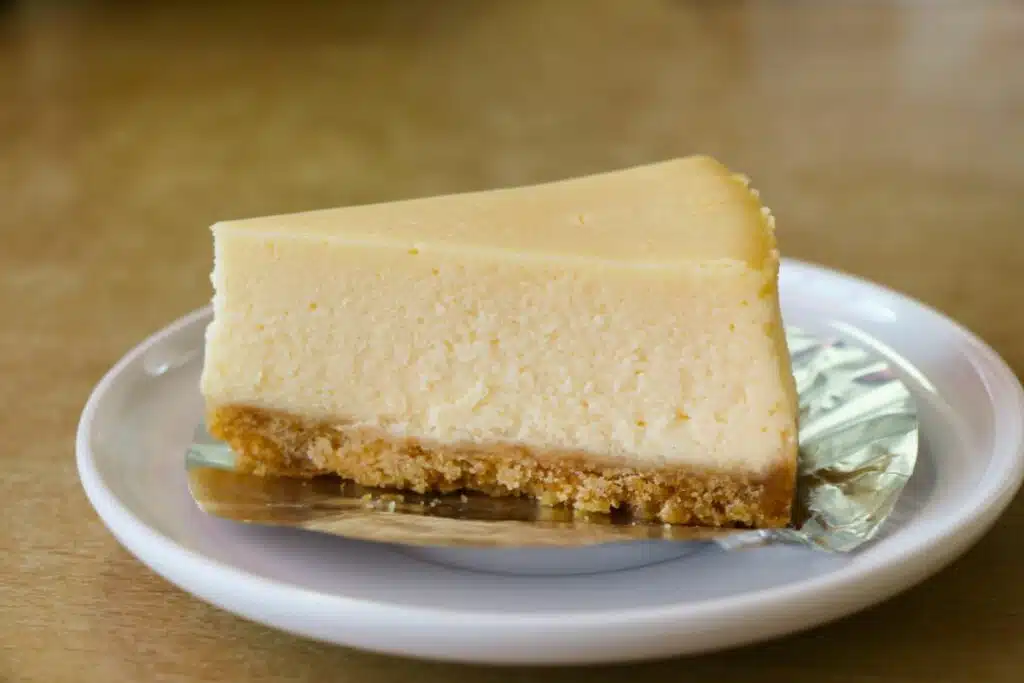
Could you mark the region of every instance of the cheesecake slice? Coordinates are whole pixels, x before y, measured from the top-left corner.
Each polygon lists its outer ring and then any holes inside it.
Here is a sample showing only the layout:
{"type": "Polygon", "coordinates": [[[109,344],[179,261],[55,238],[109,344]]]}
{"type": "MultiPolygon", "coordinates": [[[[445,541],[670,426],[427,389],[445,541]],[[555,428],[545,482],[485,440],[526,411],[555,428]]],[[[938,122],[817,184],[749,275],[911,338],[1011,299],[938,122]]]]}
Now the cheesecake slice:
{"type": "Polygon", "coordinates": [[[242,468],[256,474],[306,476],[333,473],[364,485],[420,492],[463,490],[529,497],[594,513],[621,509],[669,523],[722,527],[777,527],[790,522],[797,456],[797,404],[777,295],[778,258],[772,218],[744,179],[708,157],[693,157],[539,185],[218,223],[214,227],[213,320],[208,329],[202,385],[210,431],[233,447],[242,468]]]}

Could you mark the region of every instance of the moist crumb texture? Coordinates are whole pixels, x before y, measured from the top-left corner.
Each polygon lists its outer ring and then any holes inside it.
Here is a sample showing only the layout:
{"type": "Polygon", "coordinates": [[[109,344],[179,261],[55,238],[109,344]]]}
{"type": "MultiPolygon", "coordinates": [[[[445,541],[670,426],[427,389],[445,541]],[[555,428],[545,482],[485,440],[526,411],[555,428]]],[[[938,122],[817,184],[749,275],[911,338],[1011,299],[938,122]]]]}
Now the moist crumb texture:
{"type": "Polygon", "coordinates": [[[311,421],[281,412],[236,405],[213,407],[208,414],[209,432],[228,443],[238,456],[238,469],[258,475],[311,476],[335,474],[365,486],[415,491],[419,493],[470,490],[497,496],[528,496],[545,505],[567,505],[581,511],[603,513],[624,507],[639,517],[675,524],[716,527],[767,528],[786,526],[790,521],[795,482],[795,460],[781,451],[775,466],[760,474],[678,465],[652,467],[611,464],[583,453],[547,451],[515,444],[433,444],[339,421],[311,421]]]}

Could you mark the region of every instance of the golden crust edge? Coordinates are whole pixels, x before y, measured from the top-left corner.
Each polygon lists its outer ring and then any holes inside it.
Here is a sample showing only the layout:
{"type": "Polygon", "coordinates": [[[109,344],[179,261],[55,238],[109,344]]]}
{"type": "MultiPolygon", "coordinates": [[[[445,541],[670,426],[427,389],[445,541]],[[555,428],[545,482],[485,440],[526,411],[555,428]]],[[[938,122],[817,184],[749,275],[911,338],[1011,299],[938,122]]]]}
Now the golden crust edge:
{"type": "Polygon", "coordinates": [[[473,445],[436,445],[337,422],[313,421],[282,412],[241,405],[224,405],[207,408],[207,426],[213,436],[226,442],[238,456],[237,469],[256,475],[310,477],[331,473],[365,486],[425,492],[475,491],[494,496],[525,495],[547,505],[567,504],[580,511],[601,513],[626,506],[636,515],[673,524],[727,528],[782,528],[791,522],[796,480],[796,435],[781,444],[777,466],[758,474],[680,466],[646,468],[600,463],[583,453],[540,452],[517,444],[473,445]]]}

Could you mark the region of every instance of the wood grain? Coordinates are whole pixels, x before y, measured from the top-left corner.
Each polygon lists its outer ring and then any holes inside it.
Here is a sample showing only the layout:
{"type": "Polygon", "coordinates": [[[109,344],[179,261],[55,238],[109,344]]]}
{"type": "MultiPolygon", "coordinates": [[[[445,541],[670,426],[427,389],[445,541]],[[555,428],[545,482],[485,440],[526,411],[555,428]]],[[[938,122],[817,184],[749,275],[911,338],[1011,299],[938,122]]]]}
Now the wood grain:
{"type": "Polygon", "coordinates": [[[0,529],[0,681],[391,681],[632,680],[893,681],[1019,681],[1024,662],[1024,602],[1020,573],[1024,507],[1018,500],[988,537],[948,570],[887,604],[811,633],[756,647],[683,661],[581,670],[524,671],[409,662],[311,643],[244,622],[172,588],[121,550],[90,509],[79,487],[73,461],[73,432],[87,393],[106,369],[136,341],[209,299],[210,238],[206,226],[219,219],[537,181],[695,152],[711,153],[751,176],[777,214],[784,253],[854,272],[918,297],[978,331],[1020,373],[1024,368],[1024,83],[1024,12],[1014,3],[615,2],[413,3],[327,3],[291,12],[285,3],[2,3],[0,9],[0,405],[2,525],[0,529]]]}

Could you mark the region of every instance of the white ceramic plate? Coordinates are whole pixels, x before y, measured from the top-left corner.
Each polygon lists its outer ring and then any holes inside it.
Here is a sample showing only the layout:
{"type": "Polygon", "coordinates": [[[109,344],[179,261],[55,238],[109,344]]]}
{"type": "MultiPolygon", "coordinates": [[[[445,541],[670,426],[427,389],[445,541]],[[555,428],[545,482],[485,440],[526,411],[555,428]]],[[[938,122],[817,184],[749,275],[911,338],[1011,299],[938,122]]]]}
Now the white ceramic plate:
{"type": "MultiPolygon", "coordinates": [[[[131,351],[100,381],[83,412],[77,438],[77,460],[83,486],[96,511],[123,545],[156,572],[200,598],[252,620],[312,638],[383,652],[440,659],[498,663],[588,663],[685,654],[747,643],[815,626],[885,599],[923,579],[960,555],[990,527],[1018,489],[1024,470],[1024,396],[1014,375],[991,349],[952,321],[912,300],[862,280],[790,260],[782,267],[781,290],[787,323],[813,331],[829,331],[876,350],[898,367],[918,401],[922,442],[918,466],[881,538],[853,555],[831,555],[796,547],[776,547],[727,553],[712,546],[640,568],[613,571],[616,558],[604,558],[591,574],[532,576],[464,570],[445,565],[446,551],[415,555],[392,546],[350,541],[308,532],[240,525],[209,517],[197,509],[188,494],[182,456],[203,410],[197,387],[208,310],[200,310],[172,324],[131,351]]],[[[517,558],[468,558],[451,555],[450,561],[516,570],[517,558]]],[[[575,555],[564,560],[577,572],[587,557],[575,555]]],[[[674,555],[654,548],[651,560],[674,555]]]]}

